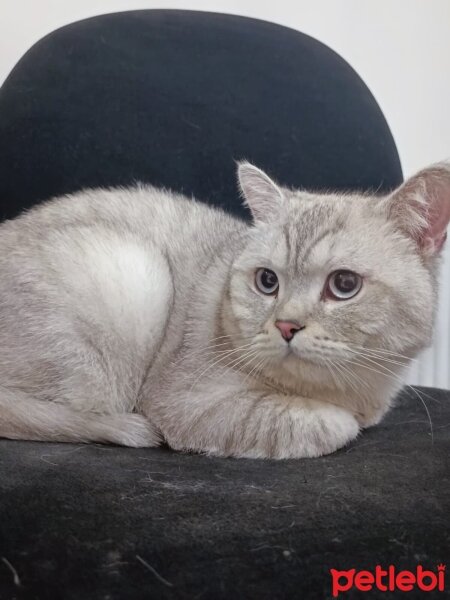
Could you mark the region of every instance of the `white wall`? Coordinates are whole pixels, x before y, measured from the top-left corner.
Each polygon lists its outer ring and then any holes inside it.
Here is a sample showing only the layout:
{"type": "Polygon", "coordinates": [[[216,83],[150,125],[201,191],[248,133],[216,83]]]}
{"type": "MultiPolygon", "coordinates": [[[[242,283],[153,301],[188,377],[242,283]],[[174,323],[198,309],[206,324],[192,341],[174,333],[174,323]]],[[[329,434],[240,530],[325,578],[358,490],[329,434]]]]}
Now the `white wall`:
{"type": "MultiPolygon", "coordinates": [[[[265,19],[298,29],[324,42],[338,52],[357,70],[378,100],[393,132],[399,150],[405,176],[434,161],[450,158],[450,0],[311,0],[279,0],[265,3],[260,0],[177,0],[142,1],[120,0],[0,0],[0,84],[26,49],[45,34],[66,23],[97,14],[142,8],[183,8],[239,14],[265,19]]],[[[412,374],[412,382],[450,388],[449,366],[450,310],[450,247],[447,247],[435,348],[430,350],[412,374]]]]}

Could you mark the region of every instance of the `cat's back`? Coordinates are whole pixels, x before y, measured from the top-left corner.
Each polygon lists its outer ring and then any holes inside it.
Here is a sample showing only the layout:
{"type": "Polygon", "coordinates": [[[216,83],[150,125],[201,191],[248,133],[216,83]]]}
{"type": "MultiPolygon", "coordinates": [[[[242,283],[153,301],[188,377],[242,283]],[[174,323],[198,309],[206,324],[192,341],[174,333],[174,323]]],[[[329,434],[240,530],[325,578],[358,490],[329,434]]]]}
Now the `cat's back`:
{"type": "Polygon", "coordinates": [[[176,262],[200,259],[202,253],[214,252],[214,248],[233,231],[242,230],[245,226],[239,221],[221,211],[176,193],[144,185],[137,185],[129,188],[89,189],[72,194],[51,199],[25,212],[16,218],[0,224],[0,265],[17,267],[25,261],[37,268],[47,265],[53,267],[64,262],[64,269],[68,271],[71,265],[88,263],[93,260],[98,263],[102,255],[122,262],[128,255],[145,253],[150,249],[158,248],[176,262]]]}
{"type": "Polygon", "coordinates": [[[75,194],[50,200],[34,208],[15,219],[0,225],[0,304],[17,310],[21,304],[28,315],[31,304],[35,313],[48,310],[54,313],[60,308],[65,312],[72,306],[80,314],[115,323],[135,324],[136,332],[146,327],[150,312],[158,304],[162,309],[170,303],[174,287],[182,291],[200,264],[209,261],[221,239],[229,239],[230,233],[246,226],[224,213],[177,194],[146,186],[130,188],[86,190],[75,194]]]}
{"type": "Polygon", "coordinates": [[[163,240],[167,238],[182,237],[198,231],[214,231],[214,238],[216,230],[229,229],[239,226],[239,222],[220,210],[173,192],[144,185],[138,185],[130,188],[90,189],[51,199],[25,212],[15,219],[0,224],[0,246],[10,242],[16,244],[27,245],[39,243],[58,232],[63,232],[67,237],[85,228],[102,229],[126,235],[163,240]]]}

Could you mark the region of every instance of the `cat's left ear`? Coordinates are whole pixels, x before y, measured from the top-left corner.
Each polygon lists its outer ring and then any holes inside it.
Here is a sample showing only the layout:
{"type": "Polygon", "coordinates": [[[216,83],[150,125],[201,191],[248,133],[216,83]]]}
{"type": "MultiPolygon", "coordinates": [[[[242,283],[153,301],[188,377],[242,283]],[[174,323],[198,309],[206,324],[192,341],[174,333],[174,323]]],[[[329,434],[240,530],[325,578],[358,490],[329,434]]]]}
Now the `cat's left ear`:
{"type": "Polygon", "coordinates": [[[442,248],[447,236],[447,229],[450,219],[450,163],[439,163],[419,172],[408,180],[386,199],[389,215],[403,231],[412,237],[418,245],[419,250],[424,256],[429,257],[437,255],[442,248]]]}
{"type": "Polygon", "coordinates": [[[281,190],[273,180],[268,175],[258,168],[246,161],[238,162],[238,178],[240,189],[245,200],[245,204],[249,207],[255,222],[261,222],[270,223],[277,217],[281,209],[283,201],[283,195],[281,190]]]}

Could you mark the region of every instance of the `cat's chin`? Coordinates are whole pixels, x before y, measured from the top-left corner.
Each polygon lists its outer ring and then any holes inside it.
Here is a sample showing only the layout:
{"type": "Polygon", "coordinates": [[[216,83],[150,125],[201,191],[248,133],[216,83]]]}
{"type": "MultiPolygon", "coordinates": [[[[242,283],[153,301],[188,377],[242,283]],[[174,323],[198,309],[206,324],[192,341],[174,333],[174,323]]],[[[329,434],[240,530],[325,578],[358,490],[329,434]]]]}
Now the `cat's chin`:
{"type": "Polygon", "coordinates": [[[326,386],[330,389],[335,388],[335,382],[330,375],[330,372],[325,362],[321,361],[319,357],[309,356],[305,353],[299,355],[298,351],[291,350],[287,353],[278,357],[278,361],[274,362],[269,377],[273,380],[278,380],[282,382],[284,386],[289,386],[296,390],[301,389],[306,385],[309,389],[316,386],[326,386]]]}
{"type": "Polygon", "coordinates": [[[290,348],[283,358],[283,362],[298,368],[301,366],[306,369],[320,369],[322,373],[324,370],[328,370],[326,361],[319,355],[307,351],[303,349],[290,348]]]}

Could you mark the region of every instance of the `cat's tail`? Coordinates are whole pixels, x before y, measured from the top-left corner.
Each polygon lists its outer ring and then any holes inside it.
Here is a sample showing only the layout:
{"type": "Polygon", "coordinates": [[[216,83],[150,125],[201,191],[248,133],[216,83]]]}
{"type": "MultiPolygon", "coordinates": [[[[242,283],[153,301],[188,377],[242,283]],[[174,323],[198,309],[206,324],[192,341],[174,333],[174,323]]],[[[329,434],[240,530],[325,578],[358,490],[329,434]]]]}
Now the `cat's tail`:
{"type": "Polygon", "coordinates": [[[37,400],[23,392],[0,387],[0,437],[18,440],[51,441],[60,442],[92,442],[109,443],[133,447],[147,447],[158,446],[161,442],[161,437],[158,431],[144,416],[133,413],[125,413],[103,414],[77,411],[67,406],[54,402],[37,400]]]}

